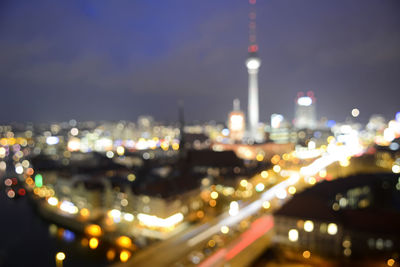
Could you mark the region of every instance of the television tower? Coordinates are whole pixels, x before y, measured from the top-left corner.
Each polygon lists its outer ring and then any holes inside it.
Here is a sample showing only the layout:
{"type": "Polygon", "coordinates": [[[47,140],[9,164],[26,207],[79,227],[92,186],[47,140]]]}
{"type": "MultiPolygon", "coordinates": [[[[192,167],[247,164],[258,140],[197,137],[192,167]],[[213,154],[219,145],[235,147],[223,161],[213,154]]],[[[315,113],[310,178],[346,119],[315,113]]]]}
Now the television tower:
{"type": "Polygon", "coordinates": [[[259,110],[258,87],[258,70],[261,64],[261,61],[257,55],[258,47],[256,37],[256,15],[255,8],[256,0],[249,0],[250,7],[249,20],[249,45],[248,49],[249,55],[245,63],[248,71],[249,76],[248,95],[248,105],[249,135],[250,139],[254,141],[258,139],[257,136],[257,132],[259,120],[259,110]]]}

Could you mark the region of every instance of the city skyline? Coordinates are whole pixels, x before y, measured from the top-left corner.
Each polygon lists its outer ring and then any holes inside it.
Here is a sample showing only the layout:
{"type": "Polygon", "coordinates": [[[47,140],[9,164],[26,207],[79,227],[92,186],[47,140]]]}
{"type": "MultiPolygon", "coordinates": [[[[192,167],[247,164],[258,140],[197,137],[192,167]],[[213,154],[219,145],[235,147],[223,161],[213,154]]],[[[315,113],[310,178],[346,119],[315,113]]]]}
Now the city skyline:
{"type": "MultiPolygon", "coordinates": [[[[243,63],[247,56],[248,18],[248,1],[224,1],[216,3],[185,3],[177,1],[158,3],[156,8],[149,4],[122,2],[119,7],[103,1],[89,2],[78,1],[55,4],[49,1],[40,1],[35,3],[6,1],[1,4],[0,37],[0,85],[3,101],[0,122],[21,121],[61,121],[73,118],[79,120],[135,120],[140,114],[150,114],[158,120],[178,121],[178,99],[185,102],[185,116],[188,121],[201,120],[226,121],[233,99],[238,98],[247,104],[247,72],[243,63]]],[[[260,121],[267,122],[272,113],[280,113],[290,120],[294,117],[294,102],[297,92],[312,90],[317,97],[317,116],[341,121],[349,117],[353,108],[360,108],[359,120],[365,122],[373,114],[381,114],[390,119],[398,110],[397,99],[400,95],[398,88],[400,80],[400,35],[398,29],[400,20],[397,16],[400,5],[394,1],[354,1],[350,2],[310,1],[287,2],[281,1],[257,1],[257,37],[263,66],[259,71],[260,121]]]]}

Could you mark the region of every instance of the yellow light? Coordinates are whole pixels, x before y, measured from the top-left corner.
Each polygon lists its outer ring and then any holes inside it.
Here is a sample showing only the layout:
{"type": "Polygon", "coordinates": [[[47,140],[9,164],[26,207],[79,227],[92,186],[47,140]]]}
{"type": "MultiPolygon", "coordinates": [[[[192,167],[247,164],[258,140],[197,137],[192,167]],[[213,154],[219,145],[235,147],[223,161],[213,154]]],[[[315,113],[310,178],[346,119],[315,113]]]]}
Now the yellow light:
{"type": "Polygon", "coordinates": [[[273,170],[274,172],[279,173],[281,171],[281,167],[278,165],[274,165],[273,170]]]}
{"type": "Polygon", "coordinates": [[[124,155],[125,151],[125,148],[122,146],[118,146],[116,152],[117,150],[117,154],[120,156],[124,155]]]}
{"type": "Polygon", "coordinates": [[[263,204],[263,208],[265,209],[269,209],[271,205],[269,201],[264,201],[263,204]]]}
{"type": "Polygon", "coordinates": [[[347,160],[343,160],[339,162],[340,166],[343,167],[348,167],[350,165],[350,161],[346,159],[347,160]]]}
{"type": "Polygon", "coordinates": [[[212,191],[210,195],[212,199],[217,199],[219,194],[217,193],[219,192],[213,191],[213,193],[212,191]]]}
{"type": "Polygon", "coordinates": [[[125,250],[123,250],[122,252],[121,250],[120,257],[121,262],[125,262],[130,258],[131,254],[129,251],[125,250]]]}
{"type": "Polygon", "coordinates": [[[247,180],[244,179],[240,181],[240,185],[243,187],[246,187],[248,183],[247,180]]]}
{"type": "Polygon", "coordinates": [[[304,223],[304,230],[307,232],[312,232],[314,228],[314,225],[312,221],[308,220],[307,219],[304,223]]]}
{"type": "Polygon", "coordinates": [[[58,252],[56,255],[56,259],[59,261],[63,261],[66,257],[65,253],[61,252],[58,252]]]}
{"type": "Polygon", "coordinates": [[[269,174],[268,173],[267,171],[262,171],[261,174],[262,179],[263,178],[267,178],[269,174]]]}
{"type": "Polygon", "coordinates": [[[310,185],[314,185],[316,183],[316,179],[313,177],[309,177],[308,182],[310,185]]]}
{"type": "Polygon", "coordinates": [[[89,235],[93,236],[98,237],[102,235],[102,230],[100,226],[95,224],[93,224],[86,226],[85,231],[85,233],[87,233],[89,235]]]}
{"type": "Polygon", "coordinates": [[[395,260],[391,258],[392,259],[387,260],[387,265],[389,266],[393,266],[395,264],[395,260]]]}
{"type": "Polygon", "coordinates": [[[84,209],[81,209],[80,214],[82,217],[88,217],[90,215],[90,211],[86,208],[82,208],[84,209]]]}
{"type": "Polygon", "coordinates": [[[93,237],[91,239],[90,237],[89,243],[89,247],[92,249],[96,249],[98,246],[99,242],[97,238],[93,237]]]}
{"type": "Polygon", "coordinates": [[[310,251],[307,250],[302,253],[302,254],[305,259],[309,259],[311,256],[311,255],[310,251]]]}
{"type": "Polygon", "coordinates": [[[323,178],[326,177],[327,173],[326,170],[322,170],[320,171],[319,172],[319,176],[323,178]]]}
{"type": "Polygon", "coordinates": [[[264,157],[262,154],[257,154],[256,159],[258,161],[263,161],[264,157]]]}
{"type": "Polygon", "coordinates": [[[280,156],[279,155],[275,155],[271,158],[271,162],[274,164],[277,164],[280,160],[280,156]]]}
{"type": "Polygon", "coordinates": [[[136,178],[135,174],[132,174],[132,173],[128,175],[127,178],[128,180],[132,182],[136,180],[136,178]]]}
{"type": "Polygon", "coordinates": [[[288,189],[289,194],[293,194],[292,195],[296,193],[296,188],[294,186],[290,186],[288,189]]]}
{"type": "Polygon", "coordinates": [[[179,150],[179,143],[173,143],[172,145],[172,149],[176,151],[177,150],[179,150]]]}
{"type": "Polygon", "coordinates": [[[292,242],[296,242],[298,239],[298,231],[295,229],[291,229],[290,231],[289,229],[288,235],[288,239],[292,242]]]}
{"type": "Polygon", "coordinates": [[[214,247],[215,246],[215,242],[212,238],[210,241],[209,239],[208,246],[210,247],[214,247]]]}
{"type": "Polygon", "coordinates": [[[227,226],[223,226],[221,227],[221,231],[223,234],[227,234],[229,231],[229,227],[227,226]]]}
{"type": "Polygon", "coordinates": [[[333,235],[335,235],[337,233],[338,229],[337,225],[334,223],[330,223],[329,225],[328,223],[328,227],[327,230],[328,234],[333,235]]]}
{"type": "Polygon", "coordinates": [[[130,238],[126,236],[120,236],[116,241],[117,245],[124,248],[130,248],[132,246],[132,242],[130,238]]]}
{"type": "Polygon", "coordinates": [[[150,227],[159,227],[168,228],[172,227],[181,222],[184,218],[183,214],[181,213],[177,213],[172,215],[167,218],[160,218],[156,216],[142,213],[139,213],[137,216],[138,220],[143,224],[150,227]]]}

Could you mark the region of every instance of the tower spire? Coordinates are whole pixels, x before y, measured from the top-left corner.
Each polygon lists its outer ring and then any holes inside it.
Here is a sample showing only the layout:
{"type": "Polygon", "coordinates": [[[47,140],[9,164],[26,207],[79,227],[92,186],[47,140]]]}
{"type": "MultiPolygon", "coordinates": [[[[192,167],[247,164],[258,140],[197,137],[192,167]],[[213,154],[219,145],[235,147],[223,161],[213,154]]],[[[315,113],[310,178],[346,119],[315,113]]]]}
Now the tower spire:
{"type": "Polygon", "coordinates": [[[256,37],[256,15],[255,8],[256,0],[249,0],[250,7],[249,20],[249,45],[248,49],[249,55],[246,61],[246,66],[248,70],[249,77],[248,92],[248,119],[249,121],[248,126],[249,136],[252,141],[257,141],[258,137],[257,131],[258,127],[259,119],[259,110],[258,87],[258,70],[261,64],[261,60],[257,56],[258,47],[256,37]]]}

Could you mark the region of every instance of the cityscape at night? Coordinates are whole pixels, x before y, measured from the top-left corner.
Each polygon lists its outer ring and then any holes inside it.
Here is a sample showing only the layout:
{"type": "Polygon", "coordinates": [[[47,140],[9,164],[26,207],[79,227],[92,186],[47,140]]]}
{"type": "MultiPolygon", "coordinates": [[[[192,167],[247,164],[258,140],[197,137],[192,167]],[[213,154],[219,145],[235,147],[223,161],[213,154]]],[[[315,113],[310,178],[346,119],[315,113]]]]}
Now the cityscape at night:
{"type": "Polygon", "coordinates": [[[201,267],[352,266],[400,266],[400,2],[396,0],[364,0],[342,1],[317,0],[127,1],[84,0],[62,1],[24,1],[2,0],[0,7],[0,267],[39,266],[48,267],[79,266],[120,267],[197,266],[201,267]]]}

